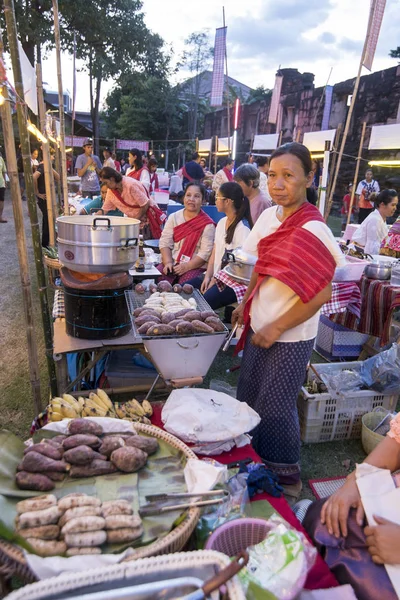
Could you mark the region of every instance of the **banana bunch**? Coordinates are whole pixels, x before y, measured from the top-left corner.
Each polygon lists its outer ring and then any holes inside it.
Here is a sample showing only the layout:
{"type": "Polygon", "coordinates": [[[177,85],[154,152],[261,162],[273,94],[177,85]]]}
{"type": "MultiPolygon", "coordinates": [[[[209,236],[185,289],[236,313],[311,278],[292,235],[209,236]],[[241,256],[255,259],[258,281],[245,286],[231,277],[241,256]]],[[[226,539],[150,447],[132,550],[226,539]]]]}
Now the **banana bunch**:
{"type": "Polygon", "coordinates": [[[141,405],[135,398],[129,401],[124,403],[115,403],[115,411],[117,416],[121,419],[129,420],[138,422],[142,422],[148,424],[152,424],[149,418],[153,413],[153,411],[150,403],[146,400],[144,400],[141,405]]]}
{"type": "Polygon", "coordinates": [[[48,407],[48,418],[49,422],[60,421],[64,418],[90,417],[106,417],[104,416],[116,417],[114,406],[109,397],[104,390],[98,389],[96,393],[90,393],[89,398],[80,397],[77,399],[71,395],[65,394],[61,397],[56,397],[51,400],[48,407]]]}
{"type": "Polygon", "coordinates": [[[48,415],[49,421],[60,421],[64,418],[75,418],[80,416],[82,411],[82,402],[76,399],[72,396],[64,393],[62,397],[56,397],[51,399],[48,410],[48,415]]]}

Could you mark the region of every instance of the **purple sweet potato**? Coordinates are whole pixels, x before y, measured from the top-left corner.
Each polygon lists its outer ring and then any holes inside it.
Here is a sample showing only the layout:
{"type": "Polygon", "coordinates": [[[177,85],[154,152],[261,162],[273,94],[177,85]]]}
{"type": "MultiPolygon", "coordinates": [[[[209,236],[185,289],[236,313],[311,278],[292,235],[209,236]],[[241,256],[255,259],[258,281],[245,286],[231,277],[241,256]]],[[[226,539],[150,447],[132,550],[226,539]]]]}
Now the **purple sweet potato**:
{"type": "Polygon", "coordinates": [[[48,491],[53,490],[55,486],[54,482],[45,475],[37,473],[32,473],[24,471],[19,471],[16,475],[15,481],[18,488],[23,490],[42,491],[48,491]]]}
{"type": "Polygon", "coordinates": [[[159,281],[157,288],[159,292],[172,292],[172,285],[167,281],[161,281],[160,283],[159,281]]]}
{"type": "Polygon", "coordinates": [[[53,471],[46,471],[46,476],[53,481],[58,482],[63,481],[65,478],[67,474],[65,473],[53,471]]]}
{"type": "Polygon", "coordinates": [[[182,286],[179,284],[175,284],[173,287],[173,292],[176,293],[181,294],[182,292],[182,286]]]}
{"type": "Polygon", "coordinates": [[[65,435],[60,434],[50,439],[51,442],[56,443],[60,445],[62,445],[63,441],[65,440],[67,436],[65,435]]]}
{"type": "Polygon", "coordinates": [[[161,322],[164,324],[169,324],[171,320],[172,321],[175,320],[175,313],[171,312],[167,312],[163,314],[161,318],[161,322]]]}
{"type": "Polygon", "coordinates": [[[192,285],[190,284],[184,284],[183,287],[183,293],[188,294],[188,295],[193,294],[194,289],[192,285]]]}
{"type": "Polygon", "coordinates": [[[200,314],[201,319],[199,320],[206,321],[207,318],[212,317],[217,317],[216,313],[212,311],[202,311],[200,314]]]}
{"type": "Polygon", "coordinates": [[[150,294],[152,294],[158,291],[157,285],[155,284],[150,284],[149,287],[150,294]]]}
{"type": "Polygon", "coordinates": [[[53,445],[46,443],[37,443],[39,444],[34,444],[28,447],[24,451],[24,455],[28,454],[28,453],[33,451],[43,455],[54,460],[61,460],[63,456],[63,450],[62,446],[57,447],[53,445]]]}
{"type": "Polygon", "coordinates": [[[90,464],[82,466],[74,465],[71,467],[70,476],[73,478],[81,478],[90,477],[115,473],[117,469],[115,465],[108,461],[98,460],[93,460],[90,464]]]}
{"type": "Polygon", "coordinates": [[[73,465],[82,465],[89,464],[94,458],[94,453],[93,449],[88,446],[82,445],[81,446],[77,446],[66,451],[64,455],[64,460],[69,463],[73,465]]]}
{"type": "Polygon", "coordinates": [[[138,294],[143,294],[145,293],[145,289],[143,285],[144,284],[138,283],[135,287],[135,292],[138,294]]]}
{"type": "Polygon", "coordinates": [[[25,455],[21,463],[24,470],[25,471],[33,473],[46,473],[46,471],[61,472],[66,472],[69,470],[69,466],[65,462],[57,460],[54,460],[36,452],[32,451],[25,455]]]}
{"type": "Polygon", "coordinates": [[[137,447],[131,447],[125,446],[114,451],[111,455],[111,462],[121,471],[127,473],[133,473],[137,471],[145,465],[147,461],[148,455],[137,447]]]}
{"type": "Polygon", "coordinates": [[[146,335],[148,330],[154,325],[156,324],[155,322],[150,319],[151,320],[148,320],[142,325],[138,328],[138,333],[141,335],[146,335]]]}
{"type": "Polygon", "coordinates": [[[197,333],[207,333],[209,334],[214,333],[214,329],[209,325],[199,320],[194,320],[193,319],[192,324],[194,326],[196,334],[197,333]]]}
{"type": "Polygon", "coordinates": [[[194,333],[195,329],[192,323],[187,321],[183,321],[176,326],[176,332],[180,335],[190,335],[194,333]]]}
{"type": "Polygon", "coordinates": [[[174,328],[164,324],[156,324],[152,326],[151,326],[147,332],[147,335],[161,336],[162,335],[172,335],[176,332],[174,328]]]}
{"type": "Polygon", "coordinates": [[[64,440],[63,444],[64,450],[68,450],[77,446],[85,445],[96,449],[100,447],[101,441],[97,436],[90,434],[76,434],[68,437],[64,440]]]}
{"type": "Polygon", "coordinates": [[[187,312],[183,317],[185,321],[201,320],[201,314],[200,312],[195,310],[190,310],[192,311],[187,312]]]}
{"type": "Polygon", "coordinates": [[[223,324],[218,317],[209,317],[205,319],[205,323],[211,327],[217,332],[221,332],[225,331],[225,328],[223,324]]]}
{"type": "Polygon", "coordinates": [[[99,450],[99,453],[107,457],[110,457],[113,451],[124,446],[125,442],[123,438],[118,436],[108,437],[104,438],[103,442],[99,450]]]}
{"type": "Polygon", "coordinates": [[[145,314],[135,318],[135,326],[140,327],[144,324],[148,322],[159,323],[161,322],[160,318],[154,315],[151,315],[145,314]]]}
{"type": "Polygon", "coordinates": [[[99,436],[103,434],[103,430],[102,426],[98,423],[88,419],[84,418],[77,418],[72,420],[71,420],[68,427],[68,431],[70,436],[78,434],[89,434],[95,436],[99,436]]]}
{"type": "Polygon", "coordinates": [[[156,438],[152,437],[148,437],[139,435],[136,435],[131,437],[125,442],[127,446],[139,448],[147,454],[150,455],[154,454],[159,448],[159,444],[156,438]]]}

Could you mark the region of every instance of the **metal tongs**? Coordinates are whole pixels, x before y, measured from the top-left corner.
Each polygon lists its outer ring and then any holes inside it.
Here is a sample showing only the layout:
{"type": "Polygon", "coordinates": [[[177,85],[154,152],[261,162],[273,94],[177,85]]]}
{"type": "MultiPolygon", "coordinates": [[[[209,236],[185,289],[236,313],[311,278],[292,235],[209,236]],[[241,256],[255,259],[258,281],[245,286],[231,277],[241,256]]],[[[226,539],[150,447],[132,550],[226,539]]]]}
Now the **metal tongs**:
{"type": "Polygon", "coordinates": [[[232,329],[222,349],[223,353],[227,351],[234,336],[238,328],[238,323],[236,323],[234,327],[232,329]]]}
{"type": "Polygon", "coordinates": [[[167,512],[189,508],[225,503],[230,497],[230,493],[226,490],[220,490],[214,490],[201,493],[175,493],[167,494],[165,493],[146,496],[147,504],[140,508],[139,515],[142,517],[152,516],[167,512]],[[164,503],[179,499],[187,499],[191,498],[198,499],[211,496],[212,500],[204,500],[189,502],[184,502],[176,504],[167,504],[163,506],[164,503]]]}

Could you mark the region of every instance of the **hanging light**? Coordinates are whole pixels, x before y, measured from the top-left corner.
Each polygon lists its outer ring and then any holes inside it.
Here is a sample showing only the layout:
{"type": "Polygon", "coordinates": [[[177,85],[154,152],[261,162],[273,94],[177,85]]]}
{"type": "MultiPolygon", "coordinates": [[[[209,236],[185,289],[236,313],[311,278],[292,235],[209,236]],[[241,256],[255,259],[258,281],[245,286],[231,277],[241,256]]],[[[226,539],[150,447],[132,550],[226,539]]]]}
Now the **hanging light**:
{"type": "Polygon", "coordinates": [[[400,160],[380,160],[382,161],[376,160],[378,161],[372,161],[368,162],[369,167],[370,166],[379,166],[386,167],[399,166],[400,164],[400,160]]]}
{"type": "Polygon", "coordinates": [[[34,135],[35,135],[37,139],[43,143],[48,143],[48,142],[47,138],[43,135],[37,127],[29,121],[28,122],[27,129],[34,135]]]}

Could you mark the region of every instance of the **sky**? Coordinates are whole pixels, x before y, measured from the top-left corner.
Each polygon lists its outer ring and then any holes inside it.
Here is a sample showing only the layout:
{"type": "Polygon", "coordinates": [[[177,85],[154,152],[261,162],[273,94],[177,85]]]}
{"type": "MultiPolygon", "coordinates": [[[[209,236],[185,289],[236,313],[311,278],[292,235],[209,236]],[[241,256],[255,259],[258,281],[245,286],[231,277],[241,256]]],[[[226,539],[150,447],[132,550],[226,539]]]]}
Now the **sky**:
{"type": "MultiPolygon", "coordinates": [[[[225,15],[228,28],[227,37],[228,66],[229,76],[253,88],[260,86],[273,89],[277,68],[296,68],[301,72],[311,72],[315,74],[315,86],[326,85],[332,67],[329,84],[333,84],[356,76],[367,28],[370,0],[252,0],[247,3],[241,0],[203,0],[196,2],[185,0],[143,0],[143,10],[147,27],[162,37],[173,52],[173,60],[178,60],[184,50],[184,41],[191,33],[207,30],[213,46],[216,27],[222,26],[222,9],[225,4],[225,15]]],[[[397,65],[396,60],[389,57],[389,51],[400,45],[400,0],[387,0],[386,8],[372,71],[377,71],[397,65]]],[[[77,110],[89,110],[89,85],[87,76],[83,73],[77,73],[77,110]]],[[[57,89],[56,66],[54,54],[44,61],[43,78],[49,89],[57,89]]],[[[72,59],[65,55],[62,62],[64,88],[72,92],[72,59]]],[[[110,81],[103,84],[102,101],[115,83],[110,81]]],[[[180,72],[174,81],[181,80],[188,73],[180,72]]],[[[362,74],[369,73],[363,68],[362,74]]]]}

